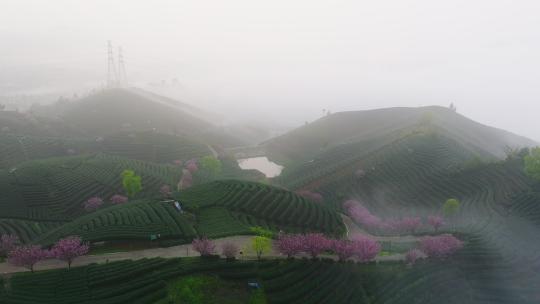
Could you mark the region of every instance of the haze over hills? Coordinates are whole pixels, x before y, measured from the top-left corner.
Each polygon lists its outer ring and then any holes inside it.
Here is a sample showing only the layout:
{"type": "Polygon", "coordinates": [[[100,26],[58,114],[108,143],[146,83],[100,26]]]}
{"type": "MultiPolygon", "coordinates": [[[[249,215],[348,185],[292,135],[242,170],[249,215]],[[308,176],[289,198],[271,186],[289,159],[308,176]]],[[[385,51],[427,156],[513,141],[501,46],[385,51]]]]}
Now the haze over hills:
{"type": "Polygon", "coordinates": [[[394,140],[419,128],[428,126],[431,130],[445,135],[483,155],[500,158],[504,156],[508,148],[517,148],[533,146],[535,142],[524,137],[516,135],[506,131],[483,125],[473,121],[447,108],[434,106],[430,107],[410,108],[392,108],[362,111],[339,112],[331,114],[263,143],[270,158],[286,163],[290,161],[309,161],[320,153],[334,148],[341,145],[364,141],[394,140]]]}

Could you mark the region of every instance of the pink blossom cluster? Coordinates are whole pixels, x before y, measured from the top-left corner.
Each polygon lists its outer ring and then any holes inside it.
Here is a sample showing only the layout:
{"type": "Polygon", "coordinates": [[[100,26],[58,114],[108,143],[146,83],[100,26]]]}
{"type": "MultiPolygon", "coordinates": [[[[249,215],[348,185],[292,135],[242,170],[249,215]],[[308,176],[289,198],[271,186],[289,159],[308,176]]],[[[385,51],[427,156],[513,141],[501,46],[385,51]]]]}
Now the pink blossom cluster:
{"type": "Polygon", "coordinates": [[[7,254],[11,251],[20,243],[19,238],[17,235],[9,234],[4,234],[0,236],[0,256],[7,256],[7,254]]]}
{"type": "Polygon", "coordinates": [[[441,258],[445,258],[454,253],[463,247],[463,242],[455,237],[449,234],[443,234],[436,236],[429,236],[423,237],[420,241],[420,249],[429,257],[441,258]]]}
{"type": "MultiPolygon", "coordinates": [[[[384,220],[370,213],[368,209],[361,205],[358,201],[353,200],[344,201],[343,207],[351,218],[356,222],[369,230],[392,234],[400,234],[405,232],[410,233],[415,233],[422,225],[422,219],[419,217],[406,217],[399,219],[388,219],[384,220]]],[[[429,216],[427,223],[437,231],[444,223],[442,217],[438,216],[429,216]]]]}
{"type": "Polygon", "coordinates": [[[192,241],[192,248],[196,251],[202,256],[209,256],[215,254],[216,247],[214,243],[206,238],[197,238],[192,241]]]}
{"type": "Polygon", "coordinates": [[[94,211],[96,210],[103,205],[104,202],[103,201],[101,198],[96,196],[97,197],[92,197],[83,203],[85,211],[94,211]]]}
{"type": "Polygon", "coordinates": [[[222,254],[228,259],[234,259],[238,253],[239,251],[239,250],[238,246],[234,243],[230,242],[227,242],[222,245],[222,254]]]}
{"type": "Polygon", "coordinates": [[[185,164],[185,168],[191,173],[196,173],[194,172],[198,171],[198,164],[196,159],[189,159],[185,164]]]}
{"type": "Polygon", "coordinates": [[[288,257],[292,257],[302,252],[308,254],[314,258],[326,251],[333,251],[338,257],[341,262],[355,256],[360,262],[366,262],[372,260],[380,252],[381,248],[379,243],[373,239],[366,236],[360,235],[355,236],[350,240],[345,240],[329,239],[322,234],[318,233],[312,233],[308,234],[298,234],[282,235],[275,242],[276,249],[282,254],[288,257]]]}
{"type": "Polygon", "coordinates": [[[178,190],[183,190],[188,188],[192,186],[193,184],[193,178],[192,174],[189,170],[185,169],[184,168],[182,177],[180,180],[177,186],[178,190]]]}
{"type": "Polygon", "coordinates": [[[415,264],[417,260],[421,259],[426,257],[425,253],[418,249],[411,249],[406,253],[405,258],[407,264],[411,265],[415,264]]]}
{"type": "Polygon", "coordinates": [[[71,236],[60,240],[54,244],[54,246],[49,250],[44,249],[37,245],[28,245],[16,246],[9,251],[8,256],[8,262],[13,265],[27,268],[33,272],[35,263],[48,258],[54,258],[68,262],[68,267],[70,267],[73,260],[78,257],[87,254],[89,250],[89,245],[82,242],[81,238],[77,236],[71,236]]]}
{"type": "Polygon", "coordinates": [[[89,246],[87,243],[83,243],[81,238],[78,236],[70,236],[65,238],[61,239],[51,248],[50,252],[50,256],[68,263],[68,268],[70,268],[73,261],[76,258],[87,254],[89,250],[89,246]]]}
{"type": "Polygon", "coordinates": [[[174,159],[173,164],[177,166],[181,166],[183,165],[183,161],[181,160],[175,160],[174,159]]]}
{"type": "Polygon", "coordinates": [[[128,202],[128,197],[118,194],[114,194],[110,199],[111,203],[114,204],[123,204],[128,202]]]}
{"type": "Polygon", "coordinates": [[[161,195],[165,198],[169,198],[171,196],[172,192],[171,187],[168,185],[162,185],[159,190],[161,195]]]}
{"type": "Polygon", "coordinates": [[[310,191],[311,190],[299,190],[294,192],[297,194],[305,198],[318,203],[322,203],[324,200],[323,196],[319,193],[310,191]]]}

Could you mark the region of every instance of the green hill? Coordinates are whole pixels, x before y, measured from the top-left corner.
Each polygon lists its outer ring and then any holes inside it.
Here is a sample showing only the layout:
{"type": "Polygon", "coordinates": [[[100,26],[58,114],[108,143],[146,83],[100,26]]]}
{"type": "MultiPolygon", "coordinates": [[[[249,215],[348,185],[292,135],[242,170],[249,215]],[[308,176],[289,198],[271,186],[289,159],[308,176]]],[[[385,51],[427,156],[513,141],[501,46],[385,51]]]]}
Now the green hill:
{"type": "Polygon", "coordinates": [[[207,145],[188,138],[152,132],[136,132],[128,133],[124,132],[106,137],[99,141],[93,139],[34,136],[14,135],[0,135],[0,168],[9,169],[17,164],[25,161],[55,157],[84,154],[103,153],[134,159],[162,163],[171,163],[175,160],[187,160],[206,156],[212,153],[207,145]]]}
{"type": "Polygon", "coordinates": [[[363,111],[340,112],[327,116],[268,141],[263,144],[271,158],[285,164],[309,161],[321,153],[339,146],[359,142],[369,142],[377,148],[416,130],[428,128],[439,132],[472,150],[477,151],[482,154],[498,157],[503,157],[507,147],[518,148],[535,145],[533,141],[502,130],[486,126],[473,121],[447,108],[433,106],[417,108],[392,108],[363,111]]]}
{"type": "Polygon", "coordinates": [[[34,220],[50,220],[63,221],[73,219],[85,213],[82,203],[89,198],[95,196],[101,197],[105,200],[117,193],[123,193],[121,181],[121,173],[127,169],[132,169],[142,177],[143,190],[138,196],[139,198],[154,197],[159,194],[159,189],[163,184],[176,185],[182,173],[178,167],[161,165],[102,154],[92,155],[56,158],[22,163],[15,168],[8,170],[0,170],[0,188],[4,194],[0,199],[0,218],[14,218],[34,220]]]}

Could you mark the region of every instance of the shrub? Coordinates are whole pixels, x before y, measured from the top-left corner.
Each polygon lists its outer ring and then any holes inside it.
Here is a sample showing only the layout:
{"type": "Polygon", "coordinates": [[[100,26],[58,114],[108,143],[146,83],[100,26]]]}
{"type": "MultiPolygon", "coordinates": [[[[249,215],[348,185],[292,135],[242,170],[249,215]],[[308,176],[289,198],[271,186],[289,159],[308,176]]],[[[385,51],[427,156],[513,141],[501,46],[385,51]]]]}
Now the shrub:
{"type": "Polygon", "coordinates": [[[122,204],[128,202],[128,197],[122,195],[116,194],[110,198],[111,203],[114,204],[122,204]]]}
{"type": "Polygon", "coordinates": [[[171,187],[168,185],[162,185],[159,190],[161,195],[165,198],[169,198],[171,196],[172,192],[171,187]]]}
{"type": "Polygon", "coordinates": [[[19,238],[17,235],[7,234],[2,234],[0,238],[0,256],[7,256],[9,252],[13,250],[20,242],[19,238]]]}
{"type": "Polygon", "coordinates": [[[259,260],[263,254],[269,252],[271,249],[271,239],[263,236],[255,236],[252,240],[252,248],[255,252],[257,256],[259,260]]]}
{"type": "Polygon", "coordinates": [[[303,243],[302,241],[303,246],[302,251],[308,253],[312,258],[316,258],[320,254],[325,251],[331,249],[332,242],[328,239],[321,233],[311,233],[303,236],[303,243]]]}
{"type": "Polygon", "coordinates": [[[281,254],[285,255],[289,258],[299,253],[303,250],[303,239],[302,235],[280,235],[278,239],[275,242],[275,246],[280,253],[281,254]]]}
{"type": "Polygon", "coordinates": [[[380,244],[375,240],[369,237],[362,235],[357,235],[352,237],[352,240],[354,248],[354,255],[362,262],[366,262],[371,260],[375,258],[378,253],[380,252],[381,248],[380,244]]]}
{"type": "Polygon", "coordinates": [[[429,257],[441,258],[445,258],[449,256],[458,250],[463,247],[463,242],[449,234],[444,234],[437,236],[429,236],[423,237],[420,241],[420,249],[429,257]]]}
{"type": "Polygon", "coordinates": [[[426,256],[421,250],[417,249],[411,249],[406,253],[405,258],[407,264],[411,265],[415,264],[415,263],[418,259],[425,258],[426,256]]]}
{"type": "Polygon", "coordinates": [[[26,245],[17,247],[8,253],[8,262],[13,265],[28,268],[32,273],[34,270],[34,265],[38,262],[48,257],[49,256],[48,252],[37,245],[26,245]]]}
{"type": "Polygon", "coordinates": [[[136,173],[132,170],[124,170],[122,173],[122,184],[124,188],[125,191],[129,197],[132,197],[142,190],[141,179],[141,177],[135,174],[136,173]]]}
{"type": "Polygon", "coordinates": [[[435,231],[436,233],[440,227],[444,225],[444,222],[442,217],[440,216],[436,216],[432,215],[434,216],[428,216],[428,218],[427,220],[429,225],[433,227],[435,231]]]}
{"type": "Polygon", "coordinates": [[[89,245],[83,242],[79,236],[71,236],[59,240],[53,247],[50,252],[50,256],[60,260],[66,261],[68,264],[68,268],[69,270],[74,259],[80,256],[86,255],[89,250],[89,245]]]}
{"type": "Polygon", "coordinates": [[[238,253],[239,251],[239,249],[237,245],[231,242],[227,242],[222,245],[222,254],[228,259],[234,259],[238,253]]]}
{"type": "Polygon", "coordinates": [[[96,197],[89,198],[86,202],[82,203],[84,204],[84,209],[87,211],[94,211],[96,210],[103,205],[104,202],[103,201],[101,198],[96,196],[96,197]]]}
{"type": "Polygon", "coordinates": [[[344,261],[348,259],[353,256],[354,256],[356,247],[355,246],[353,242],[346,240],[333,240],[332,243],[332,249],[334,252],[338,257],[339,261],[344,261]]]}
{"type": "Polygon", "coordinates": [[[206,238],[197,238],[192,241],[192,248],[196,251],[202,256],[210,256],[214,254],[215,252],[215,247],[216,247],[214,243],[206,238]]]}

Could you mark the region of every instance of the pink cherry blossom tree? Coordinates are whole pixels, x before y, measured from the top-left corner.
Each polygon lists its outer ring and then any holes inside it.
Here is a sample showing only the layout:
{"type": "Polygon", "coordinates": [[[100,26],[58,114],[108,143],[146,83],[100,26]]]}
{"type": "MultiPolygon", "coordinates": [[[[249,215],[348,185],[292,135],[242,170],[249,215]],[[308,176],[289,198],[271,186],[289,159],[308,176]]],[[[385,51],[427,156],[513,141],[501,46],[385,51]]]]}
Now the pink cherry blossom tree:
{"type": "Polygon", "coordinates": [[[160,192],[163,197],[165,198],[169,198],[171,196],[172,192],[171,187],[168,185],[162,185],[160,188],[160,192]]]}
{"type": "Polygon", "coordinates": [[[400,220],[402,229],[412,234],[414,234],[417,229],[420,228],[421,224],[421,218],[419,217],[406,217],[400,220]]]}
{"type": "Polygon", "coordinates": [[[189,170],[185,169],[184,168],[182,177],[177,186],[178,190],[183,190],[188,188],[192,186],[193,184],[193,179],[192,174],[189,170]]]}
{"type": "Polygon", "coordinates": [[[431,215],[430,217],[429,215],[427,220],[429,225],[432,226],[436,233],[440,227],[444,225],[444,221],[442,217],[441,216],[431,215]]]}
{"type": "Polygon", "coordinates": [[[9,252],[13,250],[20,243],[19,238],[17,235],[9,234],[4,234],[0,236],[0,256],[7,256],[9,252]]]}
{"type": "Polygon", "coordinates": [[[202,256],[209,256],[214,254],[215,252],[216,247],[214,243],[210,240],[204,237],[205,238],[198,238],[193,240],[192,243],[192,248],[196,251],[202,256]]]}
{"type": "Polygon", "coordinates": [[[415,264],[418,259],[425,258],[426,256],[421,250],[417,249],[412,249],[408,251],[405,256],[405,260],[407,264],[411,265],[415,264]]]}
{"type": "Polygon", "coordinates": [[[173,164],[177,166],[181,166],[183,165],[183,161],[181,160],[175,160],[174,159],[173,164]]]}
{"type": "Polygon", "coordinates": [[[97,197],[93,197],[89,198],[86,202],[83,203],[85,211],[94,211],[96,210],[103,205],[104,202],[103,201],[101,198],[96,196],[97,197]]]}
{"type": "Polygon", "coordinates": [[[42,249],[39,245],[25,245],[16,247],[8,253],[8,263],[9,263],[15,266],[24,267],[28,269],[32,272],[34,271],[34,265],[38,262],[48,257],[47,251],[42,249]]]}
{"type": "Polygon", "coordinates": [[[312,258],[316,258],[320,254],[325,251],[331,248],[331,241],[324,236],[323,234],[319,233],[310,233],[303,236],[302,241],[303,246],[302,251],[308,253],[312,258]]]}
{"type": "Polygon", "coordinates": [[[339,261],[344,261],[355,255],[355,250],[356,248],[354,243],[350,241],[346,240],[333,240],[332,243],[332,249],[334,252],[338,257],[339,261]]]}
{"type": "Polygon", "coordinates": [[[68,263],[68,268],[69,270],[74,259],[80,256],[86,255],[89,250],[89,246],[87,243],[83,243],[81,238],[78,236],[71,236],[61,239],[52,247],[51,252],[51,256],[57,259],[65,261],[68,263]]]}
{"type": "Polygon", "coordinates": [[[128,202],[128,197],[118,194],[114,194],[110,199],[111,203],[114,204],[123,204],[128,202]]]}
{"type": "Polygon", "coordinates": [[[354,255],[362,262],[366,262],[374,259],[379,252],[380,252],[381,248],[380,244],[375,240],[369,237],[362,235],[356,235],[352,237],[354,249],[354,255]]]}
{"type": "Polygon", "coordinates": [[[195,173],[199,169],[198,167],[197,160],[195,159],[191,159],[185,163],[185,168],[191,173],[195,173]]]}
{"type": "Polygon", "coordinates": [[[278,239],[276,240],[274,244],[277,249],[281,254],[285,255],[290,258],[303,251],[304,246],[303,242],[305,238],[301,235],[295,234],[290,235],[280,235],[278,239]]]}
{"type": "Polygon", "coordinates": [[[463,247],[463,242],[453,236],[449,234],[444,234],[437,236],[429,236],[423,237],[420,241],[420,249],[429,257],[441,258],[445,258],[451,255],[463,247]]]}
{"type": "Polygon", "coordinates": [[[239,251],[239,249],[237,245],[235,243],[231,242],[227,242],[222,245],[222,253],[226,258],[230,260],[235,258],[239,251]]]}

